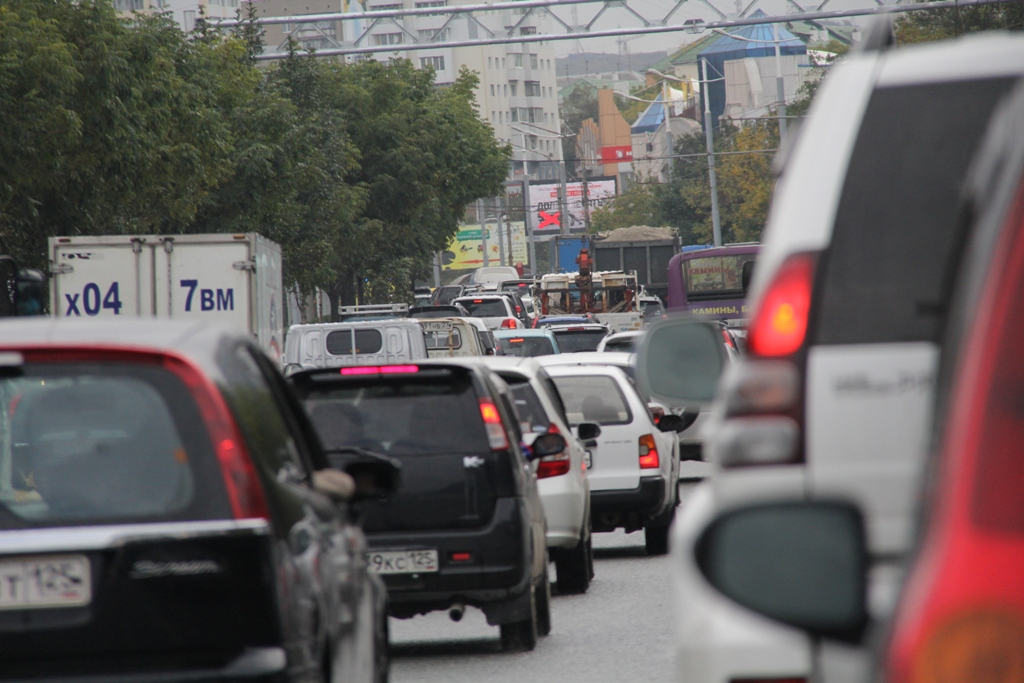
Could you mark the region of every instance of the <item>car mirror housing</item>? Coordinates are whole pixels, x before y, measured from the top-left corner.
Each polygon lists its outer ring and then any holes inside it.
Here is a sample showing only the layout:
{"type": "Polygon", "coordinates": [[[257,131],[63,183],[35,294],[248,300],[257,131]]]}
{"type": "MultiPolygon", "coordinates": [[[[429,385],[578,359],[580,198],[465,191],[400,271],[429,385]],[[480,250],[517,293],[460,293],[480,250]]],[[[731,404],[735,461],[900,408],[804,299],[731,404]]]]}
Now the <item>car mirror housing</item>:
{"type": "Polygon", "coordinates": [[[565,450],[567,443],[562,435],[553,433],[545,433],[537,436],[529,447],[524,451],[528,460],[531,460],[547,456],[558,454],[565,450]]]}
{"type": "Polygon", "coordinates": [[[858,643],[868,622],[866,590],[867,554],[863,519],[857,507],[846,503],[803,501],[760,504],[723,512],[705,529],[696,546],[696,559],[701,572],[716,589],[739,604],[762,615],[813,635],[858,643]]]}
{"type": "Polygon", "coordinates": [[[663,404],[674,408],[697,407],[709,404],[715,395],[719,378],[727,361],[725,346],[721,329],[713,324],[690,318],[671,318],[659,322],[652,326],[644,337],[638,353],[638,379],[643,393],[663,404]]]}
{"type": "Polygon", "coordinates": [[[589,422],[583,422],[578,425],[577,430],[577,436],[582,441],[589,441],[595,439],[601,435],[601,428],[597,423],[589,422]]]}

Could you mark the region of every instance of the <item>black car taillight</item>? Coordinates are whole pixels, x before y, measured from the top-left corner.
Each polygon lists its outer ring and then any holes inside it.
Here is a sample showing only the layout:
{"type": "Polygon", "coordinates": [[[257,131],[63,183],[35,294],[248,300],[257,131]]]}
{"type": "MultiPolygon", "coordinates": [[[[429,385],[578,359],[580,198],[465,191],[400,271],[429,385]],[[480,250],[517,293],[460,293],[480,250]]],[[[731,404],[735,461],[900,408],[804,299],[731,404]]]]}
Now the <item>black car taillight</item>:
{"type": "Polygon", "coordinates": [[[802,388],[804,383],[802,358],[808,331],[813,287],[818,258],[814,252],[792,254],[782,263],[761,299],[749,330],[747,346],[750,356],[737,367],[726,380],[724,395],[726,418],[715,443],[718,462],[724,467],[795,463],[804,460],[802,430],[804,415],[802,388]]]}

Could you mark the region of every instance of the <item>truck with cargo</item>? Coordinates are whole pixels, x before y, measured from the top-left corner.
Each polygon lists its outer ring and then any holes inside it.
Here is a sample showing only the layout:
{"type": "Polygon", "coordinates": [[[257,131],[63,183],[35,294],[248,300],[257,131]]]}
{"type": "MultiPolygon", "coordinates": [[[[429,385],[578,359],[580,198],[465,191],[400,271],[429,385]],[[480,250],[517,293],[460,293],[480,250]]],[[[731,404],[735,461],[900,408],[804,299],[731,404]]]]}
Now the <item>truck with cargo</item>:
{"type": "MultiPolygon", "coordinates": [[[[608,326],[610,333],[638,330],[643,328],[644,321],[643,314],[638,308],[636,279],[634,275],[621,272],[589,272],[584,261],[579,272],[544,275],[541,279],[539,295],[543,315],[580,315],[591,314],[599,322],[608,326]]],[[[579,258],[583,260],[587,250],[582,250],[579,258]]]]}
{"type": "Polygon", "coordinates": [[[664,302],[669,290],[669,262],[680,250],[680,241],[674,229],[634,226],[591,235],[589,247],[595,271],[621,271],[635,274],[640,285],[649,293],[657,296],[664,302]]]}
{"type": "Polygon", "coordinates": [[[255,233],[236,234],[79,236],[75,237],[50,237],[48,245],[51,275],[50,292],[50,312],[57,319],[117,317],[197,318],[215,321],[252,334],[260,346],[275,360],[279,360],[283,346],[283,294],[281,249],[277,244],[255,233]]]}

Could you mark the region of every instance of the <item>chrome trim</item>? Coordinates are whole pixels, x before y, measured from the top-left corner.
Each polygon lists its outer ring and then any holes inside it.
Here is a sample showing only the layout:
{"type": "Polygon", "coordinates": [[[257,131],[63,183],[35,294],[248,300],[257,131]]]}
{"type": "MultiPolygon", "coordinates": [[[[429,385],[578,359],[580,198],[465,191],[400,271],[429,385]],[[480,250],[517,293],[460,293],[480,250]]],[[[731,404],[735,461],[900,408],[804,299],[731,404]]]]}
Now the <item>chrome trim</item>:
{"type": "Polygon", "coordinates": [[[0,531],[0,555],[28,553],[82,551],[116,548],[137,540],[152,540],[159,539],[176,540],[230,534],[270,535],[269,523],[261,518],[240,520],[225,520],[71,527],[66,527],[7,530],[0,531]]]}

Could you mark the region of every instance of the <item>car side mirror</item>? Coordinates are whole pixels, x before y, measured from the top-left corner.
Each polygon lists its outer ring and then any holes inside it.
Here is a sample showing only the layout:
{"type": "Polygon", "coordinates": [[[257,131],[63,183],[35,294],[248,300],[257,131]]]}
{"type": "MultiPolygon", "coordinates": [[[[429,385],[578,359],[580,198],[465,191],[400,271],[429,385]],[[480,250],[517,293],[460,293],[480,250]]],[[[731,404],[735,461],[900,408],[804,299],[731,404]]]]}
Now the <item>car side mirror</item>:
{"type": "Polygon", "coordinates": [[[385,498],[397,491],[401,483],[401,465],[399,461],[381,456],[377,456],[371,459],[356,459],[344,465],[344,470],[353,480],[356,487],[350,500],[354,501],[385,498]]]}
{"type": "Polygon", "coordinates": [[[696,420],[696,416],[692,416],[688,414],[681,415],[667,414],[661,417],[657,424],[660,431],[665,432],[681,432],[687,429],[696,420]]]}
{"type": "Polygon", "coordinates": [[[577,435],[579,440],[584,441],[589,441],[595,439],[601,435],[601,428],[597,423],[587,422],[582,422],[577,427],[577,435]]]}
{"type": "Polygon", "coordinates": [[[728,360],[721,329],[714,324],[689,318],[674,318],[655,323],[644,336],[638,354],[638,379],[643,393],[660,403],[672,407],[702,406],[710,403],[714,397],[719,379],[728,360]]]}
{"type": "Polygon", "coordinates": [[[564,438],[561,434],[549,433],[538,435],[534,440],[531,445],[524,450],[527,460],[532,460],[547,456],[559,454],[568,446],[564,438]]]}
{"type": "Polygon", "coordinates": [[[855,643],[860,641],[868,621],[867,604],[867,553],[863,518],[856,507],[846,503],[822,502],[781,502],[755,505],[721,513],[705,530],[696,544],[696,563],[711,585],[735,602],[757,613],[814,635],[855,643]]]}

